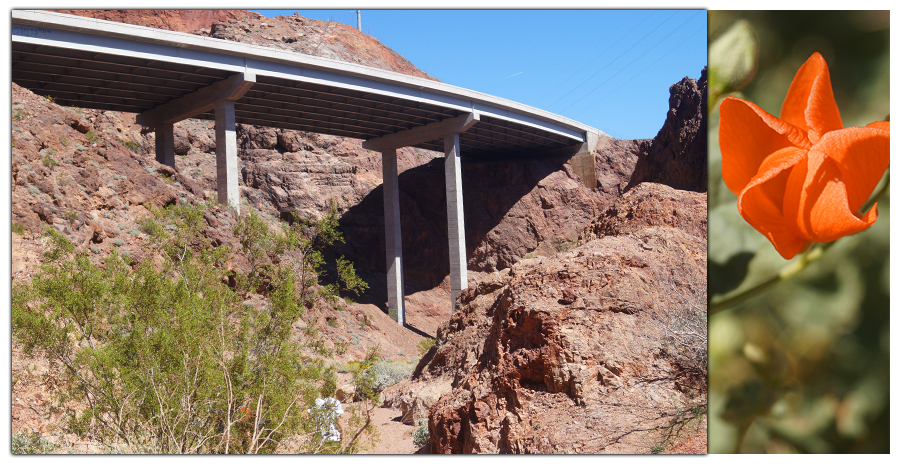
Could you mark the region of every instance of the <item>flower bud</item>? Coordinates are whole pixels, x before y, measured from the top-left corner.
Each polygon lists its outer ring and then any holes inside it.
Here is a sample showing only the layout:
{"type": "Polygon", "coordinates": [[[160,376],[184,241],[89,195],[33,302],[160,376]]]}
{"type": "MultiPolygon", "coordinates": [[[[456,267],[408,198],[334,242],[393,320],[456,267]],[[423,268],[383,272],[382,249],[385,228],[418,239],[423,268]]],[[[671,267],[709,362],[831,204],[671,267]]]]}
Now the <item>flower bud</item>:
{"type": "Polygon", "coordinates": [[[749,21],[741,20],[734,24],[716,39],[709,47],[710,87],[718,95],[737,91],[743,89],[755,76],[757,67],[759,51],[759,43],[755,32],[749,21]]]}

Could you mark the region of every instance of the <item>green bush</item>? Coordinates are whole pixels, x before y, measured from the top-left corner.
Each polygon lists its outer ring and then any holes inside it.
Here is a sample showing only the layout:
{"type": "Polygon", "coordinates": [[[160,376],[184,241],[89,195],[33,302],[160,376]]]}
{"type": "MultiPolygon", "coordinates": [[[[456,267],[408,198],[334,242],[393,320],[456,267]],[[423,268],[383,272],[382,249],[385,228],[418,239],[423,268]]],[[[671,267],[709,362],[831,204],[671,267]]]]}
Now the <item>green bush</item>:
{"type": "Polygon", "coordinates": [[[141,148],[139,144],[133,140],[125,139],[120,140],[120,141],[124,147],[128,148],[130,150],[135,153],[139,153],[141,148]]]}
{"type": "Polygon", "coordinates": [[[401,361],[391,361],[385,362],[379,359],[367,366],[356,376],[357,388],[357,394],[363,394],[370,393],[376,396],[389,387],[410,376],[414,370],[414,366],[401,361]]]}
{"type": "Polygon", "coordinates": [[[203,206],[181,205],[152,211],[155,217],[141,224],[156,251],[164,258],[160,269],[148,258],[133,270],[128,259],[113,251],[100,266],[83,254],[74,254],[74,247],[56,230],[45,228],[52,244],[38,273],[29,284],[17,284],[12,293],[12,334],[29,356],[43,353],[61,374],[58,402],[68,421],[67,428],[77,434],[113,446],[164,453],[252,453],[276,451],[288,436],[301,452],[355,451],[372,428],[370,417],[351,419],[351,426],[358,427],[344,443],[322,445],[306,412],[318,396],[334,393],[336,379],[321,357],[302,351],[292,324],[303,315],[314,268],[304,268],[297,251],[313,252],[303,244],[324,242],[323,231],[334,236],[328,226],[279,234],[256,226],[252,215],[242,216],[238,222],[255,233],[242,235],[242,247],[248,251],[263,250],[267,260],[256,259],[254,271],[238,279],[244,283],[266,281],[265,305],[244,304],[241,294],[250,288],[228,288],[225,264],[232,251],[223,246],[216,247],[204,236],[203,206]],[[173,232],[165,226],[176,225],[173,232]]]}
{"type": "Polygon", "coordinates": [[[26,231],[26,229],[23,225],[19,223],[13,222],[11,227],[11,231],[19,235],[24,235],[26,231]]]}
{"type": "Polygon", "coordinates": [[[90,130],[85,133],[85,136],[90,144],[99,143],[100,139],[93,130],[90,130]]]}
{"type": "Polygon", "coordinates": [[[55,454],[57,446],[36,434],[26,435],[13,433],[11,439],[11,448],[12,454],[24,455],[25,454],[55,454]]]}
{"type": "Polygon", "coordinates": [[[414,446],[417,448],[421,448],[430,444],[430,433],[428,427],[428,418],[421,418],[418,423],[418,427],[413,430],[412,434],[414,446]]]}
{"type": "Polygon", "coordinates": [[[417,348],[419,352],[420,356],[424,356],[431,348],[435,343],[437,339],[431,338],[426,338],[419,341],[417,345],[417,348]]]}
{"type": "Polygon", "coordinates": [[[44,150],[42,158],[42,164],[52,170],[54,168],[59,165],[59,161],[57,161],[53,155],[56,153],[56,149],[49,148],[44,150]]]}

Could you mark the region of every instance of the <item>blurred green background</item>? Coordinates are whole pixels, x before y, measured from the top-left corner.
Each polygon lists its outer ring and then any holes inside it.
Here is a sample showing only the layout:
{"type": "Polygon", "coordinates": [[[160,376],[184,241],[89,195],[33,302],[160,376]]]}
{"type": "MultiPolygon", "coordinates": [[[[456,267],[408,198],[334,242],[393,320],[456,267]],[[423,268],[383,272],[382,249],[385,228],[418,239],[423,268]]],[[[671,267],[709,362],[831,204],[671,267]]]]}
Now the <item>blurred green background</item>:
{"type": "MultiPolygon", "coordinates": [[[[889,247],[890,193],[878,202],[879,220],[869,230],[840,239],[818,260],[795,277],[742,304],[709,316],[709,453],[889,453],[889,247]]],[[[794,74],[813,52],[822,53],[829,66],[834,93],[845,126],[861,126],[889,115],[889,12],[825,11],[709,11],[710,45],[736,21],[747,20],[759,43],[756,76],[742,90],[721,96],[733,95],[752,101],[776,117],[794,74]]],[[[736,198],[721,181],[721,157],[718,147],[718,102],[714,102],[709,118],[709,293],[712,303],[746,289],[774,274],[790,263],[779,256],[772,245],[741,218],[736,209],[736,198]]],[[[715,53],[710,46],[710,86],[713,90],[716,63],[735,58],[715,53]]]]}

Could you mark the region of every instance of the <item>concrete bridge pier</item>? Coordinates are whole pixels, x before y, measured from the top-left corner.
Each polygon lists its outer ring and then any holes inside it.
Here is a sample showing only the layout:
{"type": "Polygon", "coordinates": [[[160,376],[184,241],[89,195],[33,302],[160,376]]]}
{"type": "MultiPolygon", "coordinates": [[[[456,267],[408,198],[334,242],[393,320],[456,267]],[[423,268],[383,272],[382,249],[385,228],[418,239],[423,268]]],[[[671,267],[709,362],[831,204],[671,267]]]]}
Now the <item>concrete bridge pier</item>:
{"type": "Polygon", "coordinates": [[[215,103],[216,164],[217,176],[217,194],[219,203],[232,206],[240,214],[238,175],[238,164],[234,101],[222,99],[215,103]]]}
{"type": "Polygon", "coordinates": [[[155,135],[156,161],[160,163],[175,168],[174,138],[174,124],[170,123],[161,123],[155,127],[155,135]]]}
{"type": "Polygon", "coordinates": [[[467,269],[462,191],[459,140],[459,133],[452,133],[444,136],[445,158],[445,182],[448,223],[448,236],[450,256],[451,296],[451,313],[455,313],[457,306],[457,297],[461,290],[467,288],[467,269]]]}
{"type": "Polygon", "coordinates": [[[397,156],[396,148],[382,150],[383,186],[383,192],[386,254],[386,267],[388,294],[388,307],[390,315],[403,327],[405,321],[405,312],[403,282],[402,260],[401,225],[400,219],[397,156]]]}
{"type": "Polygon", "coordinates": [[[139,114],[137,120],[138,124],[154,128],[156,135],[156,160],[162,164],[175,168],[174,137],[174,123],[206,112],[214,108],[215,114],[218,203],[231,205],[239,213],[238,159],[235,126],[235,109],[234,102],[242,97],[256,82],[256,76],[252,73],[244,72],[235,74],[225,79],[139,114]]]}
{"type": "Polygon", "coordinates": [[[443,138],[445,149],[445,175],[447,198],[451,277],[451,312],[455,312],[458,293],[467,287],[466,252],[464,228],[461,175],[459,160],[460,150],[459,134],[467,130],[480,120],[479,114],[473,112],[437,122],[367,140],[362,144],[363,148],[382,152],[386,250],[386,267],[389,311],[396,311],[396,319],[401,326],[405,323],[402,269],[402,252],[400,228],[398,178],[397,171],[397,148],[443,138]]]}

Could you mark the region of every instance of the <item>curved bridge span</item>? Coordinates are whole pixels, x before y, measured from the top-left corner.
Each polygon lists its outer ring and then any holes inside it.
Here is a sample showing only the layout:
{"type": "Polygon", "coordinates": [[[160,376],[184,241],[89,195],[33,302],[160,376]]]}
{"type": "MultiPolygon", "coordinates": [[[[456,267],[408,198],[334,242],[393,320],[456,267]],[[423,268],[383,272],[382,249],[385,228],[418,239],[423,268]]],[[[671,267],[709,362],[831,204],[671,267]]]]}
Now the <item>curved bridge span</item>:
{"type": "Polygon", "coordinates": [[[588,187],[596,187],[592,149],[603,132],[561,116],[497,97],[435,81],[368,67],[265,47],[132,25],[37,10],[12,10],[12,81],[41,95],[51,95],[61,105],[138,113],[137,122],[156,131],[156,160],[174,167],[174,123],[189,118],[215,120],[218,201],[239,208],[238,162],[235,124],[240,123],[328,134],[363,139],[362,147],[382,152],[389,307],[400,324],[404,323],[402,264],[396,148],[410,146],[444,152],[451,268],[451,306],[455,311],[457,294],[467,286],[460,162],[467,159],[483,161],[525,157],[572,155],[574,168],[588,187]]]}

